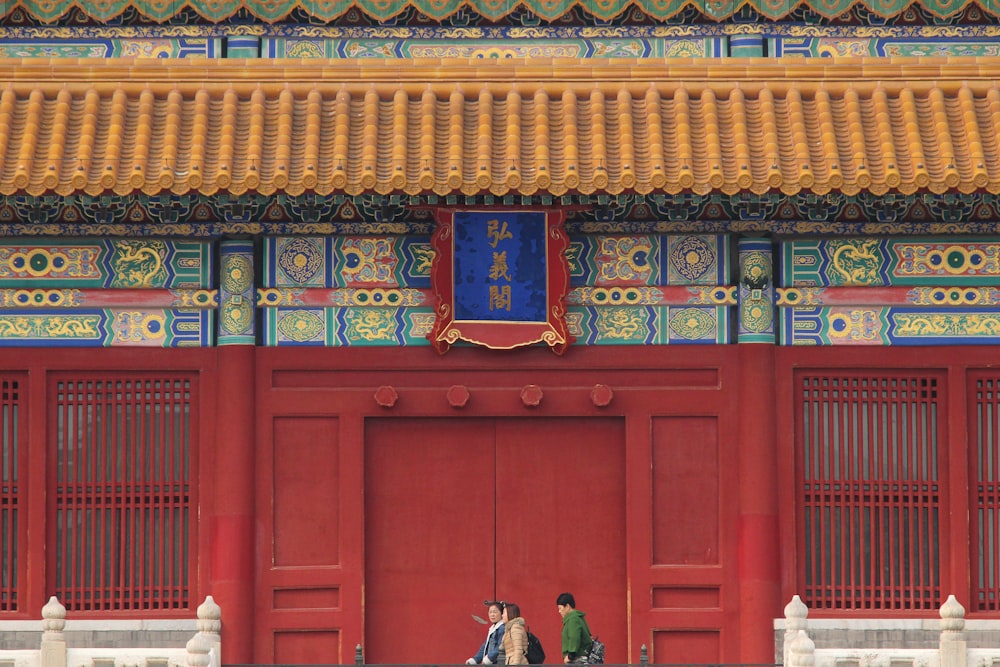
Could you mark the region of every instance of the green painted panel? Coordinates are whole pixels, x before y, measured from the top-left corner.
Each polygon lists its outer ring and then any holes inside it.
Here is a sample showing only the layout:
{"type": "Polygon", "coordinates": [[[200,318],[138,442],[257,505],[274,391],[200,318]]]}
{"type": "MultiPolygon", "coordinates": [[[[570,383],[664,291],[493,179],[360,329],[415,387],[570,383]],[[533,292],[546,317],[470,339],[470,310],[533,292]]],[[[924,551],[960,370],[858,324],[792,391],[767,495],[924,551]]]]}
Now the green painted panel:
{"type": "Polygon", "coordinates": [[[147,308],[123,308],[119,309],[88,309],[69,312],[37,310],[30,311],[8,310],[0,311],[0,347],[135,347],[152,348],[200,347],[213,345],[214,311],[147,308]]]}
{"type": "Polygon", "coordinates": [[[806,239],[787,241],[781,245],[782,282],[785,287],[945,285],[969,286],[1000,286],[1000,239],[970,237],[959,240],[935,238],[890,239],[886,238],[857,237],[837,239],[806,239]]]}
{"type": "Polygon", "coordinates": [[[71,240],[10,241],[0,244],[0,289],[52,287],[97,288],[204,288],[209,286],[213,272],[211,246],[208,242],[140,239],[71,240]]]}
{"type": "Polygon", "coordinates": [[[801,346],[906,346],[947,345],[996,345],[1000,338],[1000,315],[994,308],[982,309],[923,310],[919,309],[864,306],[840,306],[842,307],[786,308],[781,310],[781,344],[801,346]]]}

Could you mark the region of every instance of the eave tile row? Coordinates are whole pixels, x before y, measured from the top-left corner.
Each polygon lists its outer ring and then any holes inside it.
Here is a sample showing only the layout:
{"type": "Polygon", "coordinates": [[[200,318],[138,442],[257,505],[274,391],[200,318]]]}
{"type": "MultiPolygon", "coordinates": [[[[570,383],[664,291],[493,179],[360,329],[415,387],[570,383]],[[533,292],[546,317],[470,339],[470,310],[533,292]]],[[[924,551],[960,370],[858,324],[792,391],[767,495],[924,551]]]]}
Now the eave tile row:
{"type": "Polygon", "coordinates": [[[181,66],[179,61],[151,64],[92,61],[52,61],[23,68],[0,61],[0,190],[2,194],[202,193],[433,194],[711,193],[829,193],[1000,192],[1000,85],[992,73],[1000,71],[1000,59],[951,59],[790,65],[741,62],[669,64],[638,61],[583,64],[521,62],[495,68],[461,61],[396,62],[393,69],[350,64],[338,73],[331,62],[297,61],[262,67],[257,73],[234,64],[181,66]]]}

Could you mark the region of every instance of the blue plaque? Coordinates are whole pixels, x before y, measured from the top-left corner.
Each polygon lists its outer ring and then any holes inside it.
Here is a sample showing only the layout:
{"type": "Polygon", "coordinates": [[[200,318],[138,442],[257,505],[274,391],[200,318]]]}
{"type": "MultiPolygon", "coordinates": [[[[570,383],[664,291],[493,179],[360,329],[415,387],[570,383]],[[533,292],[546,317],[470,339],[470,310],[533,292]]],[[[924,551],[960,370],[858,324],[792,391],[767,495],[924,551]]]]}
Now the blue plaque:
{"type": "Polygon", "coordinates": [[[453,238],[455,321],[493,321],[544,322],[546,318],[547,295],[546,216],[539,212],[457,212],[455,216],[455,230],[453,238]]]}

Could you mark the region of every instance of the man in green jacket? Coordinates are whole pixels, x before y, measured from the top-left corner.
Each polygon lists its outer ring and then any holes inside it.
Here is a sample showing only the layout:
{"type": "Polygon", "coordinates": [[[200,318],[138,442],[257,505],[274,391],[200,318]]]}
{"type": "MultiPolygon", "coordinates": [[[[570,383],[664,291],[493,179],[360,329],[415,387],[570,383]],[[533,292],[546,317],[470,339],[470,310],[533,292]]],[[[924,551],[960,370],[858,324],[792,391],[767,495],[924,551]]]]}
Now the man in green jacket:
{"type": "Polygon", "coordinates": [[[562,634],[562,647],[563,663],[568,664],[586,664],[592,644],[592,639],[590,631],[585,619],[585,612],[576,610],[574,596],[567,592],[559,595],[557,599],[557,608],[562,618],[563,623],[562,634]]]}

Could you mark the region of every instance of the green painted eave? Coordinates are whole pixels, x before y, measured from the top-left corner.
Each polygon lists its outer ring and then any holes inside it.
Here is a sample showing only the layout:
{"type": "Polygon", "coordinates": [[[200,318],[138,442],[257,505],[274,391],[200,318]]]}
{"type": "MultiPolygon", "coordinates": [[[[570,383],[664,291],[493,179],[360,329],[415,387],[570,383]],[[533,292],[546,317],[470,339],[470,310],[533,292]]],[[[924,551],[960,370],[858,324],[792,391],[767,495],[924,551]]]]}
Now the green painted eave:
{"type": "Polygon", "coordinates": [[[172,0],[21,0],[7,5],[7,13],[20,9],[43,22],[55,22],[75,10],[98,22],[111,21],[129,9],[134,9],[148,19],[157,22],[168,21],[189,8],[212,23],[225,21],[242,10],[263,22],[280,22],[297,10],[317,21],[334,21],[348,12],[358,10],[377,20],[388,20],[411,8],[432,19],[444,20],[461,11],[468,11],[490,20],[497,20],[524,8],[543,20],[556,20],[578,7],[601,20],[612,20],[634,7],[655,20],[667,20],[690,8],[713,20],[726,20],[749,9],[766,19],[781,20],[801,8],[808,8],[822,17],[833,18],[859,7],[879,17],[893,18],[912,8],[918,8],[936,17],[947,18],[976,5],[993,17],[1000,16],[1000,0],[917,0],[815,0],[804,2],[780,0],[467,0],[190,0],[184,3],[172,0]]]}

